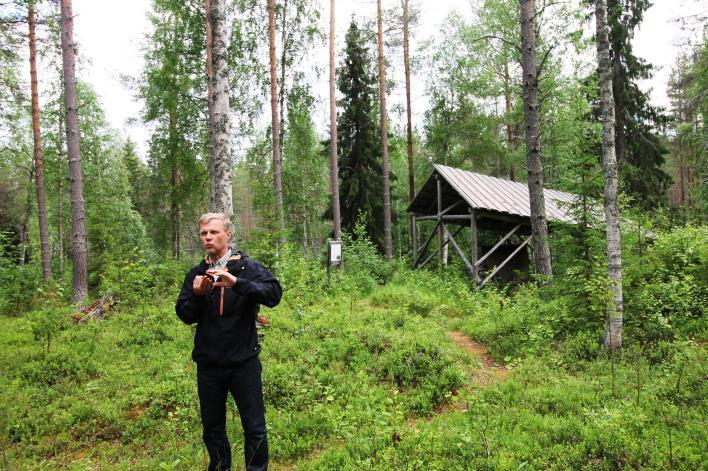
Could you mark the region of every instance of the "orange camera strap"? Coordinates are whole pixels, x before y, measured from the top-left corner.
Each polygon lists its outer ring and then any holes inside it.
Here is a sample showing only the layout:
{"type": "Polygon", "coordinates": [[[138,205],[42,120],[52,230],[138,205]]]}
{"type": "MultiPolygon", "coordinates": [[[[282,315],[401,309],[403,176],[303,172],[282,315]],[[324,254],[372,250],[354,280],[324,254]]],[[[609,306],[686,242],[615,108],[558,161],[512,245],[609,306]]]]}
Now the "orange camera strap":
{"type": "MultiPolygon", "coordinates": [[[[224,297],[224,287],[221,287],[220,298],[220,302],[219,315],[223,317],[224,297]]],[[[238,260],[242,259],[240,254],[237,254],[232,256],[227,260],[227,262],[233,260],[238,260]]],[[[206,256],[205,260],[208,264],[210,259],[206,256]]]]}

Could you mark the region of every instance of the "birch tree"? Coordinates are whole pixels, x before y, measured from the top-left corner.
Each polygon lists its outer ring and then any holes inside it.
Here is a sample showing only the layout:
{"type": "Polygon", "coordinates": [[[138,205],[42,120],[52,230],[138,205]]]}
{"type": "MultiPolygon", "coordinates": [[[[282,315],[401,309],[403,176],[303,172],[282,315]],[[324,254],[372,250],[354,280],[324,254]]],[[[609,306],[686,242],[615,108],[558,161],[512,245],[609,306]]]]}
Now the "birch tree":
{"type": "Polygon", "coordinates": [[[378,33],[377,37],[378,51],[379,87],[380,121],[381,143],[383,166],[383,189],[384,231],[384,245],[385,257],[389,262],[392,258],[391,206],[390,197],[389,164],[388,147],[388,131],[386,101],[385,74],[385,70],[383,44],[383,35],[381,5],[381,0],[377,0],[377,21],[378,33]]]}
{"type": "Polygon", "coordinates": [[[87,249],[85,219],[85,205],[81,164],[75,68],[75,45],[73,37],[73,13],[71,0],[61,0],[61,37],[66,121],[67,149],[69,164],[69,173],[71,197],[72,226],[71,239],[73,272],[72,277],[72,303],[78,303],[84,301],[88,294],[87,277],[87,249]]]}
{"type": "Polygon", "coordinates": [[[30,0],[28,4],[29,43],[30,59],[31,92],[32,110],[32,123],[34,147],[34,159],[38,212],[43,277],[46,281],[52,277],[46,201],[45,193],[44,170],[39,112],[38,86],[36,56],[36,42],[35,27],[36,23],[35,2],[30,0]]]}
{"type": "MultiPolygon", "coordinates": [[[[210,16],[211,8],[211,0],[204,0],[205,8],[205,39],[207,83],[207,107],[209,123],[213,122],[213,78],[212,55],[212,49],[213,45],[210,16]]],[[[216,162],[216,158],[214,140],[214,134],[210,130],[209,134],[208,155],[209,157],[208,164],[210,179],[210,206],[214,207],[216,200],[216,179],[211,175],[215,175],[215,171],[214,166],[216,162]]]]}
{"type": "Polygon", "coordinates": [[[595,5],[597,54],[598,58],[598,70],[601,98],[603,132],[602,149],[602,161],[605,178],[604,200],[607,246],[607,267],[611,294],[608,298],[606,307],[607,319],[604,342],[605,347],[612,350],[621,347],[622,339],[623,307],[621,253],[621,239],[617,201],[618,181],[618,174],[615,147],[615,107],[612,86],[612,71],[610,63],[609,42],[607,27],[607,9],[606,0],[596,0],[595,5]]]}
{"type": "Polygon", "coordinates": [[[208,20],[210,24],[211,36],[211,112],[209,116],[210,144],[213,148],[213,165],[210,161],[211,195],[211,210],[218,212],[223,212],[233,219],[232,176],[230,133],[231,129],[229,99],[228,45],[229,41],[226,25],[226,0],[210,0],[208,20]]]}
{"type": "Polygon", "coordinates": [[[536,41],[534,0],[520,0],[520,13],[523,83],[524,120],[528,173],[528,181],[533,248],[536,272],[541,275],[552,276],[551,260],[548,239],[548,233],[544,194],[543,169],[541,158],[540,124],[539,115],[539,87],[538,78],[543,62],[538,67],[536,59],[536,41]]]}

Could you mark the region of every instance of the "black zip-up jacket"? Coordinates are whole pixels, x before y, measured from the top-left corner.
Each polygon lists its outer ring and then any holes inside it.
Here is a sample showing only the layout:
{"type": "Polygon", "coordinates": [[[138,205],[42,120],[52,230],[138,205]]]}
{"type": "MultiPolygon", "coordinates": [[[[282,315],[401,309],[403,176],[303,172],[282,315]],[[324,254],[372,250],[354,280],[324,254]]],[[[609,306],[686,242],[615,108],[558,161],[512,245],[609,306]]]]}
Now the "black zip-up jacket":
{"type": "Polygon", "coordinates": [[[192,359],[201,366],[212,366],[233,365],[257,355],[260,351],[256,329],[256,317],[260,303],[272,308],[279,303],[282,295],[281,285],[271,272],[239,250],[234,253],[227,263],[226,269],[238,279],[232,288],[213,287],[206,295],[196,295],[193,291],[193,280],[198,275],[205,275],[209,265],[205,259],[187,273],[176,304],[176,312],[179,318],[187,324],[197,324],[192,359]]]}

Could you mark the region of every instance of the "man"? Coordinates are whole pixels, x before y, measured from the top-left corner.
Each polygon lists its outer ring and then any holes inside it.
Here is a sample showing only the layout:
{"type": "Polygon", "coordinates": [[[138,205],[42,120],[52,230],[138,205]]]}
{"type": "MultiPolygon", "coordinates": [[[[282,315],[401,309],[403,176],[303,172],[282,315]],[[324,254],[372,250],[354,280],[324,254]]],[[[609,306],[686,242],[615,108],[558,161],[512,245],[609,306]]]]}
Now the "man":
{"type": "Polygon", "coordinates": [[[199,236],[208,256],[188,272],[177,301],[176,310],[178,317],[187,324],[197,324],[192,357],[197,364],[197,379],[204,441],[210,457],[209,471],[222,471],[231,469],[231,450],[226,431],[226,404],[228,391],[232,394],[240,414],[244,435],[245,464],[247,470],[267,470],[268,452],[261,375],[261,366],[258,356],[260,349],[256,327],[256,317],[259,304],[274,307],[280,302],[282,291],[279,281],[265,268],[242,252],[231,249],[228,243],[232,236],[231,221],[224,213],[206,213],[199,218],[199,236]]]}

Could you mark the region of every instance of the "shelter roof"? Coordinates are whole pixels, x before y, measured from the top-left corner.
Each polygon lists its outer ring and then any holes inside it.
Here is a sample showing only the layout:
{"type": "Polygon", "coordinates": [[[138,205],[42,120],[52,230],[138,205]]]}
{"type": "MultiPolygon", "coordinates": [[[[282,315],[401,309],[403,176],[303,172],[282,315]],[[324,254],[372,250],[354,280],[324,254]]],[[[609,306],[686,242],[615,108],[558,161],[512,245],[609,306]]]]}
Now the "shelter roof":
{"type": "MultiPolygon", "coordinates": [[[[448,205],[453,203],[461,197],[470,208],[525,218],[530,218],[530,204],[528,188],[527,184],[489,176],[442,165],[435,164],[431,175],[417,194],[409,206],[408,211],[424,215],[437,205],[437,193],[435,175],[439,175],[450,187],[444,190],[444,204],[448,205]]],[[[544,188],[545,206],[548,219],[563,222],[574,223],[574,218],[568,213],[568,204],[576,200],[579,196],[569,193],[544,188]]]]}

